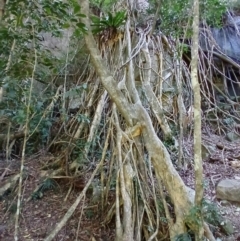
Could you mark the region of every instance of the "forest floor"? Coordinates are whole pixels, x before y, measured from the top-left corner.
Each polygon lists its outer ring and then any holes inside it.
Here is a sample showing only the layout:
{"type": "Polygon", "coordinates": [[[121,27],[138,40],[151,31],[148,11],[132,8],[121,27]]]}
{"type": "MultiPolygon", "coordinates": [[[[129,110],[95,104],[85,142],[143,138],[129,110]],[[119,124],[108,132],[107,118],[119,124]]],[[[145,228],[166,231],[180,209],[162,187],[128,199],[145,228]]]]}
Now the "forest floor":
{"type": "MultiPolygon", "coordinates": [[[[58,181],[56,190],[45,191],[40,199],[29,200],[37,186],[41,183],[40,171],[44,162],[47,162],[47,159],[53,156],[44,155],[32,156],[27,159],[25,165],[27,169],[28,177],[23,181],[22,200],[19,229],[19,241],[40,241],[47,237],[57,224],[63,217],[80,193],[84,185],[73,185],[72,191],[68,197],[68,193],[71,186],[71,180],[66,180],[58,181]]],[[[215,151],[204,162],[205,198],[215,203],[224,217],[232,222],[235,232],[232,236],[227,238],[222,236],[219,240],[232,241],[240,240],[240,204],[226,202],[216,199],[215,187],[220,180],[228,178],[233,179],[240,179],[240,168],[236,168],[231,164],[234,157],[240,154],[240,142],[229,142],[222,138],[216,135],[203,135],[203,141],[208,145],[213,146],[215,151]]],[[[106,210],[102,213],[98,205],[92,203],[91,198],[87,196],[78,206],[76,210],[65,226],[60,231],[54,239],[56,241],[72,241],[76,240],[85,241],[110,241],[114,240],[115,229],[114,218],[111,223],[103,225],[103,222],[106,217],[106,210]]],[[[15,214],[17,207],[17,189],[16,192],[9,193],[0,199],[0,240],[5,241],[12,241],[13,239],[15,220],[15,214]]],[[[15,159],[8,161],[0,160],[0,188],[6,178],[19,172],[20,164],[20,160],[15,159]],[[7,167],[8,171],[3,174],[7,167]]],[[[194,188],[194,175],[193,164],[189,161],[188,169],[179,172],[187,186],[194,188]]],[[[184,140],[184,147],[189,155],[189,160],[193,160],[192,153],[192,140],[184,140]]],[[[84,180],[79,181],[84,184],[84,180]]],[[[87,175],[85,179],[90,178],[87,175]]]]}

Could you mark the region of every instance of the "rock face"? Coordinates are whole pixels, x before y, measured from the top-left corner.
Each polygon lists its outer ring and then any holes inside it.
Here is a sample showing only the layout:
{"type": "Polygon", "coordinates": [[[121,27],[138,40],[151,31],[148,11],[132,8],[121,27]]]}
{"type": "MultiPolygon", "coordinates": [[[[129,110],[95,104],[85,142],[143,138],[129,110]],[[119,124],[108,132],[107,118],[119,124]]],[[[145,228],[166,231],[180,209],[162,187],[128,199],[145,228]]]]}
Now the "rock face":
{"type": "Polygon", "coordinates": [[[221,28],[212,28],[202,29],[200,33],[200,39],[199,37],[200,46],[201,46],[203,50],[207,50],[209,51],[213,46],[213,51],[215,51],[219,53],[222,53],[235,60],[238,62],[240,61],[240,35],[236,34],[239,30],[240,26],[240,21],[239,16],[230,16],[232,15],[227,13],[225,17],[226,21],[225,25],[221,28]]]}
{"type": "Polygon", "coordinates": [[[213,153],[214,153],[215,149],[214,147],[208,144],[201,143],[203,144],[201,144],[202,148],[202,158],[203,160],[207,158],[213,153]]]}
{"type": "Polygon", "coordinates": [[[217,198],[231,201],[240,202],[240,181],[238,180],[230,179],[227,179],[220,181],[217,186],[216,191],[217,198]]]}
{"type": "Polygon", "coordinates": [[[237,134],[234,132],[229,132],[228,134],[227,132],[226,139],[227,140],[231,142],[233,142],[240,139],[240,138],[239,134],[237,134]]]}

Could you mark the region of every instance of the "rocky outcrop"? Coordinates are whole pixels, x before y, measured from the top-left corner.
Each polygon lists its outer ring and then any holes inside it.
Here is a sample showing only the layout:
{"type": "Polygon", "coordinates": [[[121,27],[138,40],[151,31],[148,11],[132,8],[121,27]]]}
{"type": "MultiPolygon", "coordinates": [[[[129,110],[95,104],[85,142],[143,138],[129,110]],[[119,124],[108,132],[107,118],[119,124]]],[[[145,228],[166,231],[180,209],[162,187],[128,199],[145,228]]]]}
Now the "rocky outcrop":
{"type": "Polygon", "coordinates": [[[240,180],[228,179],[224,179],[226,180],[221,180],[218,184],[216,190],[216,194],[217,198],[231,201],[240,202],[240,180]]]}
{"type": "Polygon", "coordinates": [[[225,18],[226,16],[225,26],[224,26],[220,28],[212,28],[214,27],[207,28],[203,28],[201,29],[199,42],[202,49],[205,50],[212,52],[212,51],[218,53],[223,54],[239,63],[240,61],[240,37],[238,33],[240,29],[240,17],[238,16],[231,16],[231,14],[226,14],[225,18]]]}

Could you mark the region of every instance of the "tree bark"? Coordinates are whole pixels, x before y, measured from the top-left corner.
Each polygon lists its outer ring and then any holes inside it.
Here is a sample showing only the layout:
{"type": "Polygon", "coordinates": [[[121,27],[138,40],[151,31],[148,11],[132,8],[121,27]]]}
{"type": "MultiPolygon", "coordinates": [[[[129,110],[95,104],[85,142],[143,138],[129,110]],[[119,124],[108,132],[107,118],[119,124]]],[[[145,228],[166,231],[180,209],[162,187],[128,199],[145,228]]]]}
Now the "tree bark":
{"type": "MultiPolygon", "coordinates": [[[[5,0],[0,0],[0,21],[1,23],[4,14],[5,2],[5,0]]],[[[0,87],[0,102],[2,102],[3,96],[3,89],[4,88],[0,87]]]]}
{"type": "Polygon", "coordinates": [[[116,105],[119,111],[130,126],[140,124],[143,138],[148,152],[151,157],[151,159],[157,178],[163,181],[174,205],[174,208],[176,216],[176,222],[170,229],[170,235],[173,240],[176,235],[185,232],[185,227],[184,218],[192,205],[192,201],[189,194],[189,190],[185,185],[177,172],[173,166],[170,156],[164,145],[155,133],[151,120],[147,112],[139,101],[134,104],[129,103],[118,87],[116,82],[108,70],[107,65],[104,59],[102,59],[101,55],[90,29],[90,23],[88,15],[89,11],[89,1],[85,0],[80,2],[79,2],[82,9],[82,13],[86,14],[87,16],[81,20],[89,30],[87,34],[85,34],[85,42],[91,56],[91,60],[100,79],[103,85],[116,105]]]}
{"type": "Polygon", "coordinates": [[[199,223],[198,232],[196,235],[196,240],[199,241],[203,240],[204,231],[203,226],[203,219],[201,214],[203,195],[203,168],[202,164],[201,145],[201,102],[200,87],[198,79],[198,54],[199,32],[199,0],[194,0],[193,7],[193,20],[192,27],[193,31],[192,42],[191,54],[192,58],[191,65],[191,77],[194,96],[194,159],[195,163],[194,167],[195,171],[195,188],[196,192],[195,197],[195,204],[198,209],[199,214],[198,218],[200,219],[198,223],[199,223]]]}

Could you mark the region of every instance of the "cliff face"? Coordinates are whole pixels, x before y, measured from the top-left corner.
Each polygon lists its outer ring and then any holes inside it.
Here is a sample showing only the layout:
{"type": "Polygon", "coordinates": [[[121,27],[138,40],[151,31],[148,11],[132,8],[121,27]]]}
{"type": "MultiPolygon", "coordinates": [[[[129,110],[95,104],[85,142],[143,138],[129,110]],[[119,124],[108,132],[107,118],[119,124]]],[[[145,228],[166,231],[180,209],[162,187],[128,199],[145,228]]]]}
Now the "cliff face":
{"type": "Polygon", "coordinates": [[[231,16],[229,13],[226,17],[225,21],[225,25],[221,28],[203,28],[200,34],[200,44],[201,48],[205,51],[211,51],[225,55],[238,63],[240,63],[240,16],[231,16]]]}
{"type": "Polygon", "coordinates": [[[205,57],[203,57],[206,66],[213,65],[214,67],[214,76],[213,78],[210,72],[208,78],[212,80],[218,87],[224,93],[232,99],[237,100],[240,95],[239,77],[240,77],[239,67],[240,61],[240,16],[235,13],[227,12],[224,16],[224,23],[223,27],[219,28],[213,27],[205,27],[201,28],[199,42],[201,50],[205,53],[205,57]]]}

